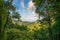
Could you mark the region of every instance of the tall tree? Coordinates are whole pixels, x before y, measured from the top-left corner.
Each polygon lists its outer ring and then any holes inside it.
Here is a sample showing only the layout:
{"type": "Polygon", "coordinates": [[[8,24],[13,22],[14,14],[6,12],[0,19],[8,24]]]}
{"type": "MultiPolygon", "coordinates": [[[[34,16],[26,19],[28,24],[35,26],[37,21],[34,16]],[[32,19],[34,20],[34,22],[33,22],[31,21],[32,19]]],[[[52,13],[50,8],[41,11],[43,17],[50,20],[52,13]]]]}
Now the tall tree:
{"type": "MultiPolygon", "coordinates": [[[[59,26],[60,26],[59,20],[60,20],[60,7],[59,6],[60,6],[60,0],[33,0],[34,3],[35,3],[36,6],[36,11],[39,14],[39,19],[41,15],[45,17],[43,18],[44,20],[47,19],[47,22],[48,22],[49,26],[51,26],[51,18],[55,19],[56,22],[55,22],[55,25],[58,31],[57,31],[58,33],[57,33],[58,36],[57,36],[57,40],[59,40],[59,37],[60,37],[59,35],[60,35],[60,33],[59,33],[59,28],[60,28],[59,26]],[[42,11],[45,11],[44,13],[42,11]],[[45,4],[47,4],[46,6],[45,4]],[[41,10],[43,10],[41,11],[41,10]],[[46,3],[45,3],[46,2],[46,3]],[[41,13],[42,12],[42,13],[41,13]]],[[[52,39],[52,32],[51,32],[51,27],[49,27],[49,30],[50,32],[49,33],[50,33],[50,37],[49,36],[50,40],[54,40],[52,39]]]]}
{"type": "Polygon", "coordinates": [[[13,0],[7,0],[5,3],[5,4],[7,11],[6,9],[7,13],[7,17],[6,22],[4,27],[6,27],[6,23],[7,25],[9,20],[10,15],[10,11],[15,11],[15,8],[12,4],[13,0]]]}
{"type": "Polygon", "coordinates": [[[7,23],[8,23],[9,18],[10,10],[13,11],[11,10],[15,10],[13,5],[12,4],[13,0],[9,0],[5,1],[6,0],[0,0],[0,40],[3,40],[4,31],[7,23]]]}
{"type": "Polygon", "coordinates": [[[5,27],[3,27],[5,23],[6,18],[3,16],[6,16],[6,12],[4,4],[4,0],[0,0],[0,40],[2,40],[3,32],[3,28],[5,27]],[[4,23],[3,24],[3,22],[4,22],[4,23]]]}
{"type": "Polygon", "coordinates": [[[45,20],[48,24],[49,36],[49,40],[53,40],[52,32],[51,27],[51,23],[52,19],[51,21],[52,16],[51,13],[52,15],[51,9],[52,11],[52,6],[49,2],[49,0],[33,0],[34,3],[35,1],[36,8],[36,12],[37,12],[39,16],[39,20],[41,15],[43,17],[42,21],[43,19],[43,23],[45,20]]]}

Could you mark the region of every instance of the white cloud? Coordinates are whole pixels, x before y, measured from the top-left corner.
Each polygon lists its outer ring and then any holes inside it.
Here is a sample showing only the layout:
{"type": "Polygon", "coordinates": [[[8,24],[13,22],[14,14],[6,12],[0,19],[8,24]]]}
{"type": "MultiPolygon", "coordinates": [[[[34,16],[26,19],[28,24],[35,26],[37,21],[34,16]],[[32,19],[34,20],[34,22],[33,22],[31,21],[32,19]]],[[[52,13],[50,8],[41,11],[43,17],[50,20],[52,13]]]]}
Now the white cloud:
{"type": "MultiPolygon", "coordinates": [[[[21,5],[23,9],[23,10],[30,12],[27,14],[32,13],[29,15],[24,14],[26,15],[24,16],[22,16],[21,19],[23,21],[28,21],[32,22],[37,20],[38,19],[37,15],[38,16],[35,12],[36,8],[33,2],[31,1],[33,0],[30,0],[28,4],[28,8],[25,9],[24,2],[23,0],[21,3],[21,5]],[[27,9],[28,10],[26,10],[26,9],[27,9]]],[[[26,13],[27,13],[28,12],[26,12],[26,13]]]]}
{"type": "Polygon", "coordinates": [[[20,3],[23,10],[24,11],[26,11],[26,6],[25,8],[24,0],[21,0],[21,3],[20,3]]]}
{"type": "Polygon", "coordinates": [[[35,11],[36,9],[36,8],[33,2],[31,1],[33,0],[30,0],[28,4],[28,11],[29,9],[32,13],[32,14],[36,16],[37,15],[35,11]]]}
{"type": "Polygon", "coordinates": [[[32,0],[30,0],[28,4],[28,8],[30,11],[34,11],[36,9],[34,3],[33,4],[32,0]]]}
{"type": "Polygon", "coordinates": [[[25,9],[24,0],[22,0],[21,3],[20,3],[22,8],[25,9]]]}

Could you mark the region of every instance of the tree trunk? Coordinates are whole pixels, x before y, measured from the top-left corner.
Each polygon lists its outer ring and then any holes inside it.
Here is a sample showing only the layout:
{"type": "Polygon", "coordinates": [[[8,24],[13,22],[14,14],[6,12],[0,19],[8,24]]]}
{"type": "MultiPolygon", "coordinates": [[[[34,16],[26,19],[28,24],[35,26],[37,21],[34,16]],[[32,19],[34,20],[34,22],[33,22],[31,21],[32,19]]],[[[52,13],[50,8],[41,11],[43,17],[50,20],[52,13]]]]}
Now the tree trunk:
{"type": "Polygon", "coordinates": [[[2,26],[2,15],[0,13],[0,40],[2,40],[2,28],[1,30],[2,26]]]}
{"type": "MultiPolygon", "coordinates": [[[[49,32],[49,40],[53,40],[53,37],[51,27],[49,26],[48,28],[49,32]]],[[[49,23],[49,25],[50,25],[50,24],[49,23]]]]}
{"type": "Polygon", "coordinates": [[[48,25],[49,35],[49,40],[53,40],[53,38],[51,26],[51,19],[50,14],[48,8],[46,11],[47,15],[46,13],[47,17],[48,20],[47,20],[49,27],[48,25]]]}

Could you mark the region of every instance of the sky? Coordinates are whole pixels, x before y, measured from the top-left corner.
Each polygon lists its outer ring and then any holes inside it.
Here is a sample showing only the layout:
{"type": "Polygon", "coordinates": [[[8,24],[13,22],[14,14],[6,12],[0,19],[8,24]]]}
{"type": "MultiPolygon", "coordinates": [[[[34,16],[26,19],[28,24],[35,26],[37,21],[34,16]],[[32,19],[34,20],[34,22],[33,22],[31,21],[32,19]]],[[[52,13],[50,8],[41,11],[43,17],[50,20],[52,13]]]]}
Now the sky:
{"type": "Polygon", "coordinates": [[[38,16],[35,12],[36,7],[35,7],[33,2],[31,1],[33,0],[14,0],[13,2],[13,6],[14,4],[17,8],[18,13],[19,12],[21,16],[21,20],[24,21],[31,21],[32,22],[37,20],[38,18],[38,16]]]}

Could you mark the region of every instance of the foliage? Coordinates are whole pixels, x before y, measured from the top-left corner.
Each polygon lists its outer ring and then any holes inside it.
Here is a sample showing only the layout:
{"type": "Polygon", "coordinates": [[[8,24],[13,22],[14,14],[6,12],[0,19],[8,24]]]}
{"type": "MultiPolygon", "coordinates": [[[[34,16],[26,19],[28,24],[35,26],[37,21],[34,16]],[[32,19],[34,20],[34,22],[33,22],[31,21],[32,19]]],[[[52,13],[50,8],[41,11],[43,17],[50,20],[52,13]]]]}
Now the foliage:
{"type": "Polygon", "coordinates": [[[14,12],[12,15],[12,18],[20,19],[21,16],[20,15],[18,12],[14,12]]]}
{"type": "Polygon", "coordinates": [[[40,19],[41,16],[43,19],[42,20],[38,20],[39,21],[33,22],[32,24],[31,22],[22,22],[20,19],[21,16],[20,15],[18,12],[16,12],[16,7],[14,5],[11,4],[13,3],[13,0],[7,0],[7,1],[6,0],[0,0],[0,40],[60,40],[60,0],[33,0],[34,3],[35,3],[35,6],[36,6],[36,12],[39,15],[39,19],[40,19]],[[14,20],[12,20],[14,18],[19,19],[15,21],[14,20]],[[12,12],[12,15],[11,12],[12,12]],[[13,22],[15,22],[13,23],[13,22]],[[52,38],[54,38],[52,39],[52,38]],[[19,21],[18,20],[19,20],[19,21]],[[16,21],[17,21],[17,22],[16,21]],[[16,23],[15,23],[16,22],[16,23]],[[50,38],[50,39],[49,39],[50,38]]]}

